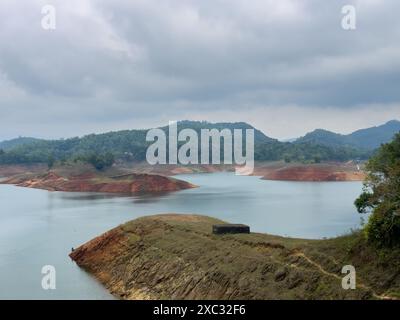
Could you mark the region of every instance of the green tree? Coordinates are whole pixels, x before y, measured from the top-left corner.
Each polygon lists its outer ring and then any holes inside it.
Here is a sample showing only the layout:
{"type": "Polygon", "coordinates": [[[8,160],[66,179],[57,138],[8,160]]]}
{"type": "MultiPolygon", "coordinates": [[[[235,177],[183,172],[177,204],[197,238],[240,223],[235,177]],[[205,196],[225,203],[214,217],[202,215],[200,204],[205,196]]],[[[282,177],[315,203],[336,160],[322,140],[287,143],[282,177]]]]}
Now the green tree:
{"type": "Polygon", "coordinates": [[[355,202],[357,209],[360,213],[372,212],[365,229],[368,240],[381,246],[389,246],[400,245],[400,133],[395,136],[394,140],[390,143],[382,145],[375,155],[367,162],[366,169],[368,174],[364,184],[363,192],[355,202]]]}
{"type": "Polygon", "coordinates": [[[90,154],[87,158],[87,162],[91,164],[99,171],[112,166],[115,160],[114,155],[108,152],[104,154],[98,154],[94,153],[90,154]]]}
{"type": "Polygon", "coordinates": [[[284,159],[285,163],[290,163],[292,160],[290,156],[288,155],[284,155],[284,159]]]}
{"type": "Polygon", "coordinates": [[[321,156],[319,155],[315,155],[314,158],[314,163],[321,163],[321,156]]]}

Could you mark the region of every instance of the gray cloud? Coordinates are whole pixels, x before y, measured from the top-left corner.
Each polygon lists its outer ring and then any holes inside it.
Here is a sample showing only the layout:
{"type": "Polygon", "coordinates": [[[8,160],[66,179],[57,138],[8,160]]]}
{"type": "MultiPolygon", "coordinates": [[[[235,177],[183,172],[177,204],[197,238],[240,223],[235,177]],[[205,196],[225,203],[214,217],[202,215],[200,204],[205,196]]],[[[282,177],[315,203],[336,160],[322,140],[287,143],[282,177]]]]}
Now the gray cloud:
{"type": "Polygon", "coordinates": [[[400,23],[397,16],[400,4],[397,0],[328,1],[306,0],[256,0],[249,2],[244,0],[160,1],[152,0],[116,1],[96,0],[87,1],[35,0],[23,3],[10,0],[2,0],[0,6],[0,139],[20,135],[31,135],[49,137],[71,136],[114,129],[151,126],[173,119],[190,118],[202,118],[206,120],[220,120],[220,114],[231,120],[250,119],[272,136],[287,137],[310,129],[310,116],[314,115],[314,128],[321,124],[342,131],[360,128],[378,120],[376,110],[382,110],[382,120],[400,117],[400,93],[398,89],[400,77],[400,23]],[[341,27],[341,9],[344,4],[354,4],[357,10],[357,31],[344,31],[341,27]],[[52,3],[57,9],[57,30],[46,31],[41,28],[41,6],[52,3]],[[362,109],[362,121],[358,120],[341,127],[337,115],[346,116],[346,109],[353,116],[362,109]],[[296,111],[293,118],[287,111],[289,107],[296,111]]]}

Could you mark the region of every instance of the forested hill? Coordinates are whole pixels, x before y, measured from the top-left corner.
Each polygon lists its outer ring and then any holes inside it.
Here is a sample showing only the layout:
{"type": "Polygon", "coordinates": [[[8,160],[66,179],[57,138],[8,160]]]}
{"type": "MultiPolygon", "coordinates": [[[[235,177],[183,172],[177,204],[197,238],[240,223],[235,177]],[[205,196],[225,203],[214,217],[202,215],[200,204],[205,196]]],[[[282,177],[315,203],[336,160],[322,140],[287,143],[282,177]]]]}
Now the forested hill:
{"type": "MultiPolygon", "coordinates": [[[[0,164],[35,163],[53,161],[65,161],[76,160],[89,155],[111,153],[117,160],[136,161],[145,161],[146,150],[151,143],[146,141],[147,130],[125,130],[100,134],[93,134],[68,139],[50,140],[41,140],[29,138],[21,138],[1,143],[6,148],[0,147],[0,164]]],[[[234,123],[215,123],[192,121],[180,121],[177,129],[190,128],[198,132],[202,129],[251,129],[255,129],[255,160],[263,161],[276,160],[315,162],[330,160],[343,161],[358,158],[366,158],[370,156],[371,152],[348,146],[335,145],[329,146],[308,141],[292,143],[288,142],[281,142],[268,136],[244,122],[234,123]]],[[[167,126],[162,129],[168,130],[167,126]]]]}
{"type": "Polygon", "coordinates": [[[0,149],[3,149],[1,150],[6,151],[14,148],[21,145],[28,144],[39,141],[39,139],[28,137],[19,137],[17,138],[0,142],[0,149]]]}
{"type": "Polygon", "coordinates": [[[392,120],[382,125],[374,127],[359,130],[347,135],[338,134],[336,133],[321,129],[315,130],[296,140],[295,143],[310,143],[328,146],[331,147],[342,147],[344,146],[366,150],[373,150],[378,148],[381,144],[390,142],[393,139],[394,135],[400,131],[400,121],[392,120]]]}

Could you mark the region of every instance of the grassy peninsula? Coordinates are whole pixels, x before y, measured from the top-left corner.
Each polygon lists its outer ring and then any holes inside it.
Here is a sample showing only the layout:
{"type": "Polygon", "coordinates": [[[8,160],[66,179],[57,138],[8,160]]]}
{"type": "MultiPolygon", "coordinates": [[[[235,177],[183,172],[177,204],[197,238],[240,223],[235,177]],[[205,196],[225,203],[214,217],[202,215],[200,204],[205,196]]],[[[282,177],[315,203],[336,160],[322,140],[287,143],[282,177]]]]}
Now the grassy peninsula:
{"type": "Polygon", "coordinates": [[[211,231],[212,225],[222,221],[210,217],[191,215],[166,214],[140,218],[117,227],[79,247],[70,256],[78,265],[92,274],[116,296],[123,299],[395,299],[400,298],[400,267],[399,250],[379,250],[367,244],[361,232],[333,239],[321,240],[308,240],[287,238],[257,233],[229,235],[213,235],[211,231]],[[343,265],[353,264],[357,272],[357,290],[343,290],[341,283],[343,275],[341,272],[343,265]]]}

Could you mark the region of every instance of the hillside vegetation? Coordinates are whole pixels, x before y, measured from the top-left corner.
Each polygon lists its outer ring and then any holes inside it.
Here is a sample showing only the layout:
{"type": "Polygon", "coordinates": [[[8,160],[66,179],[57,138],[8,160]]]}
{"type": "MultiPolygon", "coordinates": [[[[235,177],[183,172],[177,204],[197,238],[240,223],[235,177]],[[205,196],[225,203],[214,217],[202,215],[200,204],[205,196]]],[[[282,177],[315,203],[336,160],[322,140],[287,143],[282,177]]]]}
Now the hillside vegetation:
{"type": "Polygon", "coordinates": [[[400,121],[392,120],[382,125],[365,129],[358,130],[350,134],[346,135],[339,134],[322,129],[318,129],[296,140],[296,144],[307,143],[317,144],[332,147],[347,147],[365,150],[373,150],[379,147],[382,143],[386,143],[391,141],[396,133],[400,132],[400,121]]]}
{"type": "Polygon", "coordinates": [[[0,149],[4,151],[7,151],[19,146],[24,145],[31,144],[40,141],[40,139],[33,138],[29,137],[20,137],[14,139],[3,141],[0,142],[0,149]]]}
{"type": "MultiPolygon", "coordinates": [[[[93,157],[94,155],[111,153],[116,160],[123,161],[145,161],[146,151],[151,142],[146,142],[146,136],[147,130],[125,130],[116,132],[110,132],[102,134],[95,134],[67,139],[55,140],[41,140],[26,138],[21,138],[0,144],[0,164],[15,164],[46,163],[74,161],[78,159],[93,157]],[[1,145],[7,147],[2,149],[1,145]]],[[[342,161],[359,158],[366,159],[371,155],[372,150],[361,150],[351,146],[326,145],[318,142],[308,141],[292,143],[279,141],[268,137],[260,131],[245,123],[219,123],[213,124],[206,122],[184,121],[178,123],[178,130],[185,128],[191,128],[198,132],[202,129],[216,129],[220,130],[226,128],[230,130],[239,129],[255,129],[255,161],[269,161],[284,160],[288,162],[293,162],[297,161],[313,163],[327,160],[342,161]]],[[[168,134],[168,127],[163,128],[168,134]]]]}

